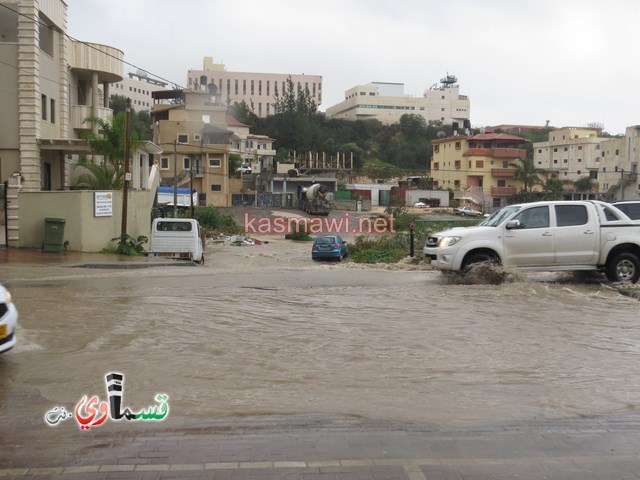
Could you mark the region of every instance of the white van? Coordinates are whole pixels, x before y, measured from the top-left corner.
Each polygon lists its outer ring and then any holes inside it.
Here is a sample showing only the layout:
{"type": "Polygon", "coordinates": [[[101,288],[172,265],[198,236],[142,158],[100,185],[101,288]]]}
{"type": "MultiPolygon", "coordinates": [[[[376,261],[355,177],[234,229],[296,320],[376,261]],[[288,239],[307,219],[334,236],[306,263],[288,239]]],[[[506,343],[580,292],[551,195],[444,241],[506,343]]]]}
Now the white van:
{"type": "Polygon", "coordinates": [[[190,260],[200,264],[204,263],[204,257],[203,253],[204,243],[204,234],[197,220],[184,218],[157,218],[153,220],[151,234],[151,250],[148,256],[154,256],[190,260]]]}

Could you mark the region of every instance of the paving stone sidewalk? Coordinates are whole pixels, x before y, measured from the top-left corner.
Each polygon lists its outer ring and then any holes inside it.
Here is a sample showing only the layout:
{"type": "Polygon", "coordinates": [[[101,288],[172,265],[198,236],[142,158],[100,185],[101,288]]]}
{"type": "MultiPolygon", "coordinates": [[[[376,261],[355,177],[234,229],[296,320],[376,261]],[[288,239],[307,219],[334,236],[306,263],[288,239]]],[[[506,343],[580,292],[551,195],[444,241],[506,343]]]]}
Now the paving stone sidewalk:
{"type": "MultiPolygon", "coordinates": [[[[567,479],[640,479],[640,416],[606,418],[452,430],[432,429],[400,425],[332,421],[324,428],[317,419],[306,427],[278,419],[260,424],[245,422],[188,428],[182,430],[119,434],[104,433],[82,437],[75,432],[60,441],[68,447],[64,455],[44,443],[39,451],[23,451],[11,461],[4,455],[0,461],[0,477],[22,479],[234,479],[369,480],[392,479],[402,480],[567,479]],[[84,438],[84,444],[77,443],[78,438],[84,438]]],[[[10,452],[10,441],[6,436],[0,442],[0,451],[10,452]]]]}

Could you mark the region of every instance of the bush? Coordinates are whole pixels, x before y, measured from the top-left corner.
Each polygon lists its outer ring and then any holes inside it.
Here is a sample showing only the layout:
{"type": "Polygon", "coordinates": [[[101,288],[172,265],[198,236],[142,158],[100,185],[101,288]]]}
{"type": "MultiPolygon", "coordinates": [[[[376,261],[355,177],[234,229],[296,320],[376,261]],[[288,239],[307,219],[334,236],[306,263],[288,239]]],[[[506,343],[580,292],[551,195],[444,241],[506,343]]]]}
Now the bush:
{"type": "Polygon", "coordinates": [[[207,206],[203,207],[196,207],[194,210],[194,217],[206,231],[218,231],[226,233],[242,233],[242,228],[235,220],[232,215],[225,214],[221,213],[218,209],[212,206],[207,206]]]}
{"type": "Polygon", "coordinates": [[[295,231],[286,236],[289,239],[295,241],[308,241],[312,240],[312,238],[307,232],[303,231],[295,231]]]}
{"type": "Polygon", "coordinates": [[[357,237],[355,243],[349,245],[349,258],[356,263],[395,263],[405,257],[409,248],[409,243],[408,236],[401,234],[393,236],[371,237],[361,236],[357,237]]]}
{"type": "Polygon", "coordinates": [[[122,255],[133,256],[137,256],[141,255],[144,251],[144,244],[148,243],[148,238],[145,236],[138,236],[136,240],[128,234],[124,234],[124,235],[111,239],[111,242],[118,242],[116,248],[115,253],[122,255]]]}

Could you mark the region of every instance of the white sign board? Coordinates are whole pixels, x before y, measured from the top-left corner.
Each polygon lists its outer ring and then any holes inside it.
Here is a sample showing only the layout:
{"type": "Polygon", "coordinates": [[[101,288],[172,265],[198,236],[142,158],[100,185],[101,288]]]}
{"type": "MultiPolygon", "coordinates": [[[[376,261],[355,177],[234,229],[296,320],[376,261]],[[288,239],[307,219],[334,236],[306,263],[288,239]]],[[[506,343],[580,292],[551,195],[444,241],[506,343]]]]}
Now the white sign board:
{"type": "Polygon", "coordinates": [[[94,192],[94,216],[98,217],[113,216],[113,192],[94,192]]]}

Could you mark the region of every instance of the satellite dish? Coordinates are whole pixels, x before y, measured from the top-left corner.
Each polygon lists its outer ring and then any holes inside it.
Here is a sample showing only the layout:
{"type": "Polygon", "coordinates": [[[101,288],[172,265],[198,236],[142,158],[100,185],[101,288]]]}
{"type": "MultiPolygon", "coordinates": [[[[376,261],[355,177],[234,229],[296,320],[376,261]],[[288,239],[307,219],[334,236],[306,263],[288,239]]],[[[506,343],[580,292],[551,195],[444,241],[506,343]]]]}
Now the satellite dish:
{"type": "Polygon", "coordinates": [[[446,132],[444,131],[438,131],[437,133],[437,137],[442,139],[446,137],[446,132]]]}

